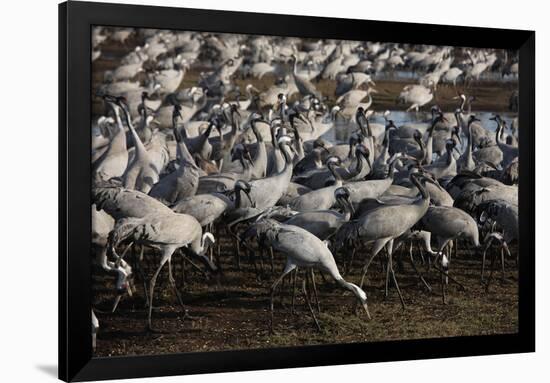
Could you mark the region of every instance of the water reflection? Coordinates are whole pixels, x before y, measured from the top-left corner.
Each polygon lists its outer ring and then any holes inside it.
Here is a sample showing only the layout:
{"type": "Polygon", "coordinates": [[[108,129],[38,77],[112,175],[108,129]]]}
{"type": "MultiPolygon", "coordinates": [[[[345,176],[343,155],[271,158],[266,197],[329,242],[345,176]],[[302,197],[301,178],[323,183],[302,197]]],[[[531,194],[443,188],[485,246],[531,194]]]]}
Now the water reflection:
{"type": "MultiPolygon", "coordinates": [[[[393,120],[396,125],[399,126],[409,123],[429,123],[431,118],[431,114],[422,112],[418,114],[414,112],[409,112],[396,110],[390,112],[389,118],[393,120]]],[[[348,143],[349,135],[355,130],[349,128],[349,125],[337,125],[322,136],[322,138],[334,144],[348,143]]],[[[492,132],[496,131],[497,125],[495,121],[491,121],[490,118],[495,115],[493,112],[483,111],[476,111],[475,114],[481,121],[482,126],[492,132]]],[[[503,120],[505,120],[509,128],[517,114],[513,113],[499,113],[503,120]]],[[[376,114],[370,117],[370,121],[373,123],[385,124],[385,121],[382,115],[376,114]]],[[[457,122],[453,119],[449,122],[454,125],[457,122]]]]}

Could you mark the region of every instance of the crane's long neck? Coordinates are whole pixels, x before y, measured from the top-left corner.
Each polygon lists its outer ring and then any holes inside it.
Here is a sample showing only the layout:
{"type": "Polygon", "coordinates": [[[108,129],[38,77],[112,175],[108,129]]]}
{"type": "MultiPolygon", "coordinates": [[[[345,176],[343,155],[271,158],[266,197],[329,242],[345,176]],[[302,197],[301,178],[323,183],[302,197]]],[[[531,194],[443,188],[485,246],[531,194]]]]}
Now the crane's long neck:
{"type": "Polygon", "coordinates": [[[340,274],[334,261],[332,258],[332,261],[327,269],[332,278],[337,282],[339,286],[346,290],[351,291],[365,309],[369,318],[370,318],[370,315],[367,304],[367,296],[365,292],[361,288],[354,284],[346,281],[340,274]]]}
{"type": "Polygon", "coordinates": [[[420,154],[421,152],[420,159],[421,163],[425,163],[427,157],[427,153],[426,146],[423,141],[421,137],[417,142],[420,147],[420,154]]]}
{"type": "MultiPolygon", "coordinates": [[[[367,135],[368,137],[372,137],[373,136],[371,127],[368,118],[366,118],[366,125],[367,135]]],[[[370,92],[368,96],[370,101],[368,102],[372,102],[372,97],[371,99],[370,92]]]]}
{"type": "Polygon", "coordinates": [[[503,144],[501,140],[502,129],[502,125],[500,121],[498,119],[497,122],[497,128],[495,137],[496,141],[499,146],[503,144]]]}
{"type": "Polygon", "coordinates": [[[297,63],[297,58],[295,58],[293,64],[293,74],[296,76],[298,74],[297,63]]]}
{"type": "Polygon", "coordinates": [[[270,131],[271,135],[273,150],[276,151],[280,150],[280,149],[277,143],[277,128],[275,127],[271,127],[270,131]]]}
{"type": "Polygon", "coordinates": [[[471,131],[472,130],[468,129],[467,140],[466,156],[470,157],[472,156],[473,144],[472,136],[471,131]]]}
{"type": "Polygon", "coordinates": [[[177,118],[173,118],[173,129],[174,135],[176,139],[177,145],[177,155],[180,159],[180,163],[188,163],[193,164],[195,163],[191,154],[189,151],[185,142],[182,138],[177,128],[177,118]]]}
{"type": "Polygon", "coordinates": [[[389,134],[390,136],[390,131],[388,128],[385,132],[384,137],[382,144],[382,149],[376,161],[381,163],[386,164],[389,156],[389,145],[390,139],[389,134]]]}
{"type": "Polygon", "coordinates": [[[453,155],[452,154],[452,149],[447,149],[447,158],[446,162],[447,166],[450,166],[452,163],[454,159],[453,155]]]}
{"type": "Polygon", "coordinates": [[[127,108],[123,108],[123,111],[125,115],[125,119],[128,126],[131,132],[135,148],[136,148],[136,159],[142,157],[146,157],[147,155],[147,151],[141,140],[138,135],[132,123],[130,118],[129,113],[126,109],[127,108]]]}
{"type": "Polygon", "coordinates": [[[348,158],[351,159],[355,158],[356,156],[355,150],[353,150],[353,142],[350,141],[349,145],[348,158]]]}
{"type": "Polygon", "coordinates": [[[411,176],[410,178],[413,184],[416,186],[420,193],[423,200],[428,200],[429,202],[430,195],[429,197],[429,193],[425,187],[415,176],[411,176]]]}
{"type": "Polygon", "coordinates": [[[433,152],[433,131],[430,131],[425,146],[425,151],[423,163],[425,164],[429,164],[432,162],[433,152]]]}
{"type": "Polygon", "coordinates": [[[464,108],[466,103],[466,99],[465,97],[461,97],[461,99],[460,110],[462,111],[466,110],[464,108]]]}
{"type": "Polygon", "coordinates": [[[110,143],[111,148],[114,152],[118,152],[127,151],[126,136],[124,127],[121,120],[119,110],[117,106],[112,106],[113,112],[114,112],[117,129],[116,133],[113,136],[110,143]]]}
{"type": "Polygon", "coordinates": [[[293,166],[292,157],[288,145],[284,145],[280,150],[284,156],[285,162],[284,169],[275,176],[279,176],[283,177],[287,185],[288,185],[292,176],[292,172],[293,166]]]}
{"type": "Polygon", "coordinates": [[[342,178],[340,174],[336,171],[336,168],[334,164],[333,163],[329,163],[328,166],[329,169],[336,181],[334,186],[342,186],[342,178]]]}
{"type": "Polygon", "coordinates": [[[251,124],[251,127],[254,134],[258,143],[263,143],[264,141],[262,136],[257,128],[256,123],[254,120],[251,124]]]}
{"type": "Polygon", "coordinates": [[[365,165],[366,160],[361,153],[357,154],[356,155],[357,158],[355,170],[356,174],[358,174],[362,171],[366,164],[365,165]]]}

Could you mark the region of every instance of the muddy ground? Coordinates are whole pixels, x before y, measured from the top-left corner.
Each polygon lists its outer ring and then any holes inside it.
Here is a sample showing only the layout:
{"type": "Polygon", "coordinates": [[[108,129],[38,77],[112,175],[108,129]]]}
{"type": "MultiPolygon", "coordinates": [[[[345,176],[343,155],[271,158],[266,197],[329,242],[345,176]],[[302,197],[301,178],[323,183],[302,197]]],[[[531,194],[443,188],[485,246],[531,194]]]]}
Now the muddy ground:
{"type": "MultiPolygon", "coordinates": [[[[161,274],[156,290],[153,315],[153,325],[158,332],[153,333],[146,330],[146,311],[141,279],[136,276],[137,294],[123,299],[115,314],[109,312],[113,299],[113,278],[100,272],[94,275],[94,305],[100,324],[96,356],[135,355],[309,345],[491,334],[514,333],[518,327],[518,276],[515,260],[507,259],[504,283],[500,280],[501,272],[495,273],[488,293],[480,282],[480,256],[459,251],[459,256],[453,258],[450,275],[463,284],[466,290],[451,282],[448,287],[448,303],[444,305],[440,294],[439,273],[433,269],[426,271],[426,265],[419,267],[434,290],[427,292],[407,262],[396,274],[406,303],[406,310],[402,309],[396,290],[390,287],[388,299],[384,298],[384,273],[381,262],[375,262],[370,268],[365,289],[367,293],[372,320],[368,320],[364,311],[354,313],[355,298],[348,292],[344,292],[331,280],[325,281],[317,271],[316,277],[321,313],[317,315],[321,325],[321,331],[317,331],[301,291],[302,273],[298,277],[295,314],[291,313],[291,283],[288,279],[276,299],[274,327],[275,335],[269,335],[269,287],[284,267],[284,255],[276,253],[273,272],[266,252],[262,270],[257,273],[247,257],[241,259],[241,270],[237,269],[233,244],[223,238],[221,258],[223,273],[218,284],[216,277],[204,275],[186,261],[185,282],[181,274],[182,257],[174,255],[175,277],[188,311],[194,320],[182,319],[183,313],[168,283],[167,268],[161,274]]],[[[361,268],[366,257],[365,249],[357,254],[352,265],[344,276],[350,282],[359,283],[361,268]]],[[[146,251],[145,263],[147,279],[152,275],[158,256],[146,251]]],[[[345,262],[339,255],[337,259],[341,271],[345,262]]],[[[258,259],[257,268],[262,267],[258,259]]],[[[419,255],[416,261],[421,264],[419,255]]]]}

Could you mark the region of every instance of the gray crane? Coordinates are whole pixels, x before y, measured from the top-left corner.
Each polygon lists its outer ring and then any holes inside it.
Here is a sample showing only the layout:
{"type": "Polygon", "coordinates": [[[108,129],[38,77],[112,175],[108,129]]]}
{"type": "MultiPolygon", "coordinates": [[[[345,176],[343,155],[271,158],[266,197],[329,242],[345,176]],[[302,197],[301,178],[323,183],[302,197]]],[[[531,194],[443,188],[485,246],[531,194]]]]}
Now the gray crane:
{"type": "Polygon", "coordinates": [[[335,178],[334,173],[337,169],[334,167],[341,165],[341,161],[339,157],[335,156],[330,156],[326,162],[326,166],[318,169],[314,169],[293,177],[293,182],[303,185],[313,190],[318,189],[325,187],[328,179],[332,176],[335,178]]]}
{"type": "Polygon", "coordinates": [[[116,220],[131,217],[141,218],[153,213],[163,213],[170,214],[172,211],[166,205],[144,193],[139,191],[125,188],[119,185],[112,183],[103,183],[92,185],[92,201],[96,206],[98,210],[103,210],[116,220]]]}
{"type": "Polygon", "coordinates": [[[411,173],[410,177],[412,182],[418,189],[421,196],[412,203],[406,204],[382,205],[367,212],[357,219],[343,225],[334,236],[334,245],[336,249],[351,241],[361,240],[366,243],[374,242],[372,252],[363,269],[361,286],[362,286],[370,264],[384,246],[388,253],[385,294],[388,295],[389,280],[390,275],[397,290],[403,309],[405,305],[393,268],[392,248],[394,239],[398,238],[413,227],[424,215],[428,210],[430,197],[422,181],[433,182],[432,179],[420,173],[411,173]]]}
{"type": "MultiPolygon", "coordinates": [[[[473,149],[473,145],[472,134],[470,129],[468,129],[467,138],[467,145],[465,150],[462,154],[457,161],[457,168],[459,172],[464,171],[462,170],[473,171],[476,165],[472,155],[473,149]]],[[[476,117],[472,115],[467,123],[470,125],[475,121],[480,121],[476,117]]],[[[458,122],[459,122],[458,117],[459,109],[455,113],[458,122]]]]}
{"type": "Polygon", "coordinates": [[[395,156],[390,163],[387,177],[383,179],[368,180],[362,181],[358,181],[346,183],[346,188],[349,189],[351,202],[355,205],[360,203],[364,198],[376,198],[383,194],[392,184],[394,180],[395,164],[399,157],[395,156]]]}
{"type": "MultiPolygon", "coordinates": [[[[423,230],[430,232],[433,236],[437,238],[439,246],[438,245],[437,255],[442,257],[441,263],[444,268],[444,274],[447,276],[450,261],[443,252],[450,242],[458,238],[470,241],[476,248],[480,248],[479,233],[477,223],[469,214],[462,210],[454,207],[444,206],[431,206],[423,217],[422,217],[418,226],[423,230]]],[[[442,282],[442,294],[443,302],[446,303],[446,297],[444,285],[442,282]]]]}
{"type": "Polygon", "coordinates": [[[327,239],[337,231],[341,225],[348,221],[353,213],[353,207],[350,200],[350,194],[346,187],[339,187],[334,192],[336,203],[341,209],[342,213],[332,210],[317,210],[297,213],[283,223],[290,225],[298,226],[308,231],[323,240],[327,239]]]}
{"type": "Polygon", "coordinates": [[[316,210],[325,210],[331,208],[335,203],[335,190],[342,186],[343,182],[341,177],[336,170],[336,166],[340,164],[338,157],[331,157],[327,162],[327,166],[329,167],[330,171],[335,179],[335,181],[333,185],[323,187],[297,197],[289,202],[289,206],[294,210],[302,212],[316,210]]]}
{"type": "MultiPolygon", "coordinates": [[[[496,115],[490,119],[497,123],[496,140],[498,148],[502,151],[503,155],[502,163],[502,167],[507,167],[514,159],[518,157],[519,153],[519,150],[517,146],[510,145],[502,142],[500,137],[504,127],[503,121],[499,115],[496,115]]],[[[495,164],[498,165],[498,163],[495,164]]]]}
{"type": "MultiPolygon", "coordinates": [[[[266,144],[260,132],[257,127],[258,122],[268,123],[261,114],[254,112],[249,116],[248,123],[255,136],[256,140],[256,144],[249,144],[245,145],[250,152],[254,150],[254,157],[251,162],[250,170],[251,174],[251,179],[255,179],[264,178],[267,173],[267,162],[268,160],[266,144]]],[[[240,163],[233,162],[229,170],[235,172],[243,172],[242,166],[240,163]]]]}
{"type": "MultiPolygon", "coordinates": [[[[243,235],[243,239],[254,237],[263,245],[270,246],[287,257],[286,264],[282,274],[275,281],[270,288],[270,331],[273,332],[274,298],[278,286],[285,276],[298,267],[311,270],[316,269],[328,273],[337,283],[340,287],[353,293],[366,312],[370,320],[370,315],[367,303],[367,294],[355,284],[346,281],[340,274],[333,256],[324,242],[306,230],[299,227],[278,222],[272,219],[262,219],[250,227],[243,235]]],[[[316,318],[306,290],[306,279],[304,279],[302,289],[316,326],[320,329],[320,325],[316,318]]],[[[311,279],[311,274],[306,271],[306,275],[311,279]]]]}
{"type": "Polygon", "coordinates": [[[151,319],[154,296],[154,290],[157,278],[164,265],[168,262],[169,282],[175,293],[181,306],[184,310],[186,316],[188,315],[178,290],[172,274],[171,257],[176,250],[185,247],[188,254],[196,257],[200,260],[213,272],[217,271],[216,266],[203,254],[208,246],[215,241],[211,233],[203,233],[200,223],[193,217],[189,215],[170,212],[169,214],[163,213],[153,213],[141,218],[124,218],[119,220],[109,235],[109,249],[115,256],[117,260],[121,258],[116,254],[115,247],[123,241],[130,241],[134,243],[147,245],[160,249],[162,253],[160,263],[149,283],[149,293],[148,328],[153,331],[151,319]]]}
{"type": "Polygon", "coordinates": [[[92,165],[92,173],[95,179],[106,181],[115,177],[120,177],[123,175],[128,163],[128,154],[126,142],[126,135],[120,116],[119,108],[116,104],[114,98],[110,97],[104,97],[104,99],[107,104],[112,110],[114,114],[117,128],[116,131],[109,142],[107,149],[102,154],[92,165]]]}
{"type": "Polygon", "coordinates": [[[145,147],[141,141],[131,121],[128,106],[123,98],[117,98],[117,103],[122,109],[125,116],[126,123],[130,130],[135,149],[134,157],[126,169],[122,177],[125,188],[135,189],[147,193],[150,191],[154,184],[158,182],[159,178],[160,169],[157,169],[151,159],[145,147]]]}
{"type": "Polygon", "coordinates": [[[308,79],[304,78],[298,74],[297,65],[297,59],[295,55],[291,55],[291,59],[293,66],[293,70],[292,74],[297,88],[300,93],[304,96],[309,95],[316,97],[318,99],[322,99],[322,95],[316,88],[308,79]]]}
{"type": "Polygon", "coordinates": [[[194,160],[189,152],[185,143],[177,129],[177,119],[181,117],[179,104],[174,106],[173,119],[173,130],[177,143],[178,168],[164,177],[150,189],[149,195],[167,203],[172,204],[181,199],[193,196],[197,192],[199,181],[199,169],[196,165],[194,160]]]}
{"type": "Polygon", "coordinates": [[[178,203],[172,206],[172,210],[177,213],[184,213],[192,216],[198,220],[202,227],[212,224],[222,216],[226,211],[240,208],[242,195],[241,192],[244,192],[246,196],[249,196],[250,188],[250,184],[245,181],[239,180],[235,184],[234,190],[223,193],[200,194],[178,201],[178,203]],[[235,195],[234,199],[228,198],[230,193],[235,195]]]}
{"type": "Polygon", "coordinates": [[[445,162],[435,162],[429,165],[422,167],[425,171],[430,173],[438,180],[443,178],[452,177],[457,174],[457,164],[452,152],[454,150],[456,150],[456,142],[453,140],[448,140],[446,144],[446,148],[447,156],[445,162]]]}

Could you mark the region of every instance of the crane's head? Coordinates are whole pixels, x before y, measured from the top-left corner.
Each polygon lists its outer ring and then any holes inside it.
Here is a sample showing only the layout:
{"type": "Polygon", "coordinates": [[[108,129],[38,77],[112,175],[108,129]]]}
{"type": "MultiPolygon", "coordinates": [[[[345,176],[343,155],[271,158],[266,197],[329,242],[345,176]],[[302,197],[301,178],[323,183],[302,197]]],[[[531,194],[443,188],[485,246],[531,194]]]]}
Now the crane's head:
{"type": "Polygon", "coordinates": [[[386,131],[391,129],[396,130],[398,129],[393,120],[392,119],[388,119],[390,120],[387,120],[387,125],[386,123],[385,129],[386,131]]]}
{"type": "Polygon", "coordinates": [[[344,211],[348,211],[352,214],[354,213],[354,209],[353,205],[351,201],[351,195],[349,189],[345,187],[339,187],[334,191],[335,198],[337,202],[344,211]]]}
{"type": "Polygon", "coordinates": [[[286,145],[287,146],[289,146],[293,151],[292,143],[292,139],[291,137],[287,135],[284,135],[280,137],[277,142],[278,144],[281,148],[286,145]]]}
{"type": "Polygon", "coordinates": [[[116,295],[115,300],[113,304],[112,312],[115,312],[118,305],[122,298],[126,293],[130,296],[133,296],[132,290],[133,280],[133,276],[131,267],[120,257],[117,261],[113,262],[109,262],[112,272],[116,274],[117,278],[115,283],[116,295]]]}
{"type": "MultiPolygon", "coordinates": [[[[451,132],[451,139],[455,140],[454,139],[455,136],[459,144],[462,145],[462,139],[460,136],[460,128],[458,125],[454,127],[451,132]]],[[[455,147],[456,149],[456,144],[455,147]]]]}
{"type": "Polygon", "coordinates": [[[331,156],[327,159],[326,163],[329,168],[332,166],[340,166],[341,164],[341,159],[337,156],[331,156]]]}
{"type": "Polygon", "coordinates": [[[243,180],[239,180],[235,183],[234,190],[234,191],[236,195],[240,193],[241,191],[244,192],[253,207],[254,203],[250,195],[251,189],[251,185],[247,182],[243,180]]]}
{"type": "MultiPolygon", "coordinates": [[[[468,121],[468,125],[469,125],[476,121],[480,122],[480,119],[476,117],[477,116],[473,114],[469,117],[468,121]]],[[[491,118],[490,119],[490,120],[497,121],[501,118],[497,115],[496,115],[491,118]]]]}
{"type": "Polygon", "coordinates": [[[317,148],[324,150],[326,153],[330,153],[329,149],[328,149],[326,141],[321,138],[319,138],[314,141],[313,146],[314,149],[317,148]]]}
{"type": "Polygon", "coordinates": [[[268,124],[270,123],[266,120],[264,118],[262,114],[257,112],[254,112],[250,115],[249,120],[249,121],[251,124],[257,122],[263,122],[268,124]]]}
{"type": "Polygon", "coordinates": [[[366,146],[362,144],[358,144],[355,149],[356,151],[356,155],[358,156],[362,156],[367,162],[367,163],[371,169],[372,167],[372,165],[370,159],[370,151],[366,146]]]}
{"type": "Polygon", "coordinates": [[[415,141],[419,142],[421,141],[423,136],[421,132],[419,130],[415,130],[413,134],[413,137],[415,141]]]}
{"type": "Polygon", "coordinates": [[[180,104],[174,104],[173,113],[172,115],[173,119],[182,118],[181,111],[182,108],[180,104]]]}

